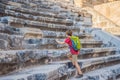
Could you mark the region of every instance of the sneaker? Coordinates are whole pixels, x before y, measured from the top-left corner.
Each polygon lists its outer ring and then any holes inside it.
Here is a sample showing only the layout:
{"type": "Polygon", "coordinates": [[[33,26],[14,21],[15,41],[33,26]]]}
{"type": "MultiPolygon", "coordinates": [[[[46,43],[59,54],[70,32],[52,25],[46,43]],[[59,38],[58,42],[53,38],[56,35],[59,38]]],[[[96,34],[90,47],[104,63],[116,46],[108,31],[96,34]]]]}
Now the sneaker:
{"type": "Polygon", "coordinates": [[[83,74],[80,74],[75,77],[75,78],[79,78],[83,77],[83,74]]]}

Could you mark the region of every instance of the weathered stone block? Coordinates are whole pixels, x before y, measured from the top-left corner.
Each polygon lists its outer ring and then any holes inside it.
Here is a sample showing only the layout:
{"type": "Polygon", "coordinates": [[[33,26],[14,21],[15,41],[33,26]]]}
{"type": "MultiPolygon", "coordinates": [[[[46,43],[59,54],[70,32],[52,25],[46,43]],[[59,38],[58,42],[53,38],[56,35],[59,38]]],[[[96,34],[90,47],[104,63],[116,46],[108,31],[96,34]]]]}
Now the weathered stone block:
{"type": "Polygon", "coordinates": [[[0,39],[0,49],[5,50],[9,49],[8,48],[8,42],[2,39],[0,39]]]}
{"type": "Polygon", "coordinates": [[[12,34],[21,34],[20,29],[19,28],[15,28],[8,26],[6,26],[4,31],[7,33],[12,34]]]}
{"type": "MultiPolygon", "coordinates": [[[[8,63],[8,64],[16,62],[16,51],[0,51],[0,56],[1,54],[0,60],[0,64],[3,63],[8,63]]],[[[1,66],[2,66],[2,65],[1,64],[1,66]]]]}
{"type": "Polygon", "coordinates": [[[8,24],[9,20],[8,22],[9,17],[5,17],[1,18],[1,23],[6,24],[8,24]]]}
{"type": "Polygon", "coordinates": [[[0,39],[2,39],[8,41],[8,37],[9,35],[4,33],[0,33],[0,39]]]}
{"type": "Polygon", "coordinates": [[[24,70],[21,71],[21,73],[20,71],[18,75],[9,76],[5,77],[1,77],[0,79],[3,80],[4,79],[5,80],[9,79],[13,80],[20,79],[33,80],[31,79],[40,80],[51,80],[58,79],[62,76],[66,74],[63,73],[67,72],[67,67],[63,64],[59,65],[53,65],[39,66],[35,67],[37,68],[32,68],[24,70]],[[21,74],[22,73],[24,74],[21,74]]]}
{"type": "Polygon", "coordinates": [[[21,31],[24,37],[24,39],[41,39],[43,35],[41,30],[40,29],[32,28],[20,28],[21,31]]]}
{"type": "Polygon", "coordinates": [[[11,49],[22,49],[22,46],[23,36],[13,35],[11,36],[9,36],[9,41],[8,41],[11,49]]]}

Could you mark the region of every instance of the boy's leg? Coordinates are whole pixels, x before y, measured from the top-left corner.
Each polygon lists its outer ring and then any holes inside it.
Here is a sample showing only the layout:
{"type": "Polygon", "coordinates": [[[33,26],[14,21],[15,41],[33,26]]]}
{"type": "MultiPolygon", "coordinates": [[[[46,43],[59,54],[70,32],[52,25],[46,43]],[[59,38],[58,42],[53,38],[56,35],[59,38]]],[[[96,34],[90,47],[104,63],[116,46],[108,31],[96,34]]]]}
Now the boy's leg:
{"type": "Polygon", "coordinates": [[[75,62],[75,67],[76,67],[79,74],[83,74],[78,63],[79,62],[75,62]]]}
{"type": "Polygon", "coordinates": [[[82,72],[79,65],[77,61],[77,55],[72,55],[72,61],[74,64],[77,70],[78,74],[82,74],[82,72]]]}
{"type": "Polygon", "coordinates": [[[67,56],[70,61],[71,59],[73,66],[74,64],[72,60],[73,58],[72,59],[72,54],[70,53],[68,53],[67,56]]]}

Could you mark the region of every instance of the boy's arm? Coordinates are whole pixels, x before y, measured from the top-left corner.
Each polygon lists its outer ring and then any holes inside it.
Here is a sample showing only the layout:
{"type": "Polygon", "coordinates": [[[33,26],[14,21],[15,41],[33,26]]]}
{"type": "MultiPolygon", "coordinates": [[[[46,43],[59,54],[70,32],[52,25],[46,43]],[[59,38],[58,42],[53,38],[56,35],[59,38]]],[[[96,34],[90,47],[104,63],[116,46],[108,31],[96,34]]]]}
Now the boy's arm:
{"type": "Polygon", "coordinates": [[[65,44],[65,42],[62,42],[57,39],[56,38],[56,42],[60,44],[65,44]]]}

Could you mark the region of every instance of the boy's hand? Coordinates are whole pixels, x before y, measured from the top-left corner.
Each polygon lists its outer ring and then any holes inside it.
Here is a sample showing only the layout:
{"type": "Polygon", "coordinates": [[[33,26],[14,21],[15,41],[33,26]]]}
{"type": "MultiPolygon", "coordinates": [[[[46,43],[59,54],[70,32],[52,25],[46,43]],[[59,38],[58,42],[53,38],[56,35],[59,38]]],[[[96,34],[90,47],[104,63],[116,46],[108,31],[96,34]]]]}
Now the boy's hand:
{"type": "Polygon", "coordinates": [[[65,42],[62,42],[57,39],[55,39],[56,42],[60,44],[65,44],[65,42]]]}

